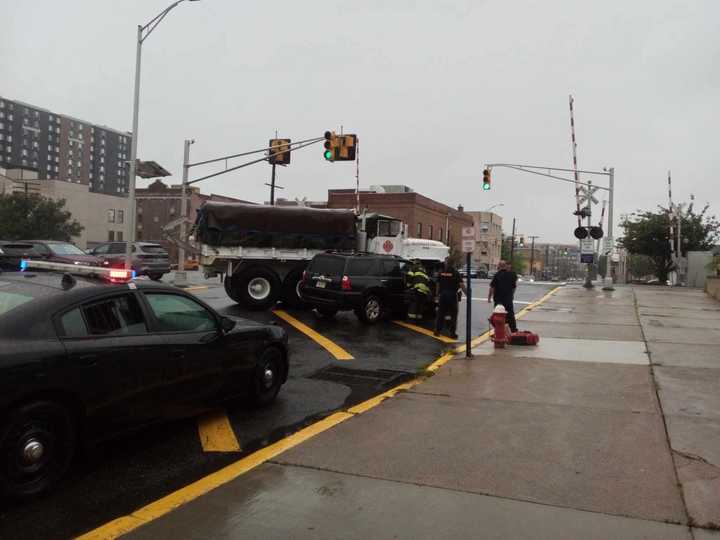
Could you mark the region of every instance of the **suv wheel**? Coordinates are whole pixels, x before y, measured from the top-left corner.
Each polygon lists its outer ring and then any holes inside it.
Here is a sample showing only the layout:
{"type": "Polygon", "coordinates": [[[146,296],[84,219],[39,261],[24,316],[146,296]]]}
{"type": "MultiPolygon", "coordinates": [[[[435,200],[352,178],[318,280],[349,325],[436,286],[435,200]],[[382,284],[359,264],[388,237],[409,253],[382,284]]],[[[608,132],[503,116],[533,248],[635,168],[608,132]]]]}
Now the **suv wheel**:
{"type": "Polygon", "coordinates": [[[382,302],[379,296],[372,294],[364,298],[360,308],[356,313],[359,319],[363,322],[369,324],[373,324],[379,321],[383,313],[383,309],[382,302]]]}
{"type": "Polygon", "coordinates": [[[0,434],[0,496],[15,498],[28,498],[47,491],[61,478],[68,468],[73,456],[77,437],[74,419],[67,409],[59,404],[47,401],[37,401],[24,404],[12,411],[4,418],[0,434]]]}
{"type": "Polygon", "coordinates": [[[300,295],[300,287],[303,273],[302,270],[294,270],[287,275],[283,283],[282,290],[282,300],[285,305],[289,307],[298,308],[304,307],[305,304],[300,295]]]}

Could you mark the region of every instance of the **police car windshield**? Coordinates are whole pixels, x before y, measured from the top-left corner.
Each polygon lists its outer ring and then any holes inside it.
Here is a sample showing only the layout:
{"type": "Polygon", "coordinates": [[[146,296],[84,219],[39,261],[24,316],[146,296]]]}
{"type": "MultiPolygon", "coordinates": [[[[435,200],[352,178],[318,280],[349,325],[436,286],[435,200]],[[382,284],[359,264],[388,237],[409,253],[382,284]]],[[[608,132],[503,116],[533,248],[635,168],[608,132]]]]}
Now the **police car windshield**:
{"type": "Polygon", "coordinates": [[[19,292],[11,283],[0,281],[0,317],[7,313],[13,309],[34,299],[34,297],[26,291],[19,292]]]}
{"type": "Polygon", "coordinates": [[[84,251],[74,245],[70,244],[59,244],[48,244],[52,252],[59,255],[87,255],[84,251]]]}

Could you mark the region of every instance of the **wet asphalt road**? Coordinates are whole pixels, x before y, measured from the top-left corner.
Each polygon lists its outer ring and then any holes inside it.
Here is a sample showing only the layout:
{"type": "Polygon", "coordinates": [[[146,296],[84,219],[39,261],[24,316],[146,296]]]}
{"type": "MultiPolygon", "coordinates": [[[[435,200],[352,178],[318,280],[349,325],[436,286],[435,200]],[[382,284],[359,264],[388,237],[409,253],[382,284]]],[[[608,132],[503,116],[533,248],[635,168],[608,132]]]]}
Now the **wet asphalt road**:
{"type": "MultiPolygon", "coordinates": [[[[196,419],[190,419],[148,428],[108,443],[77,459],[61,486],[47,497],[21,505],[4,503],[0,511],[0,538],[67,538],[80,534],[128,513],[200,478],[333,412],[354,405],[416,375],[451,346],[388,321],[373,326],[362,325],[351,312],[338,314],[334,320],[319,320],[311,311],[287,310],[291,315],[349,352],[354,360],[339,361],[309,338],[269,312],[249,312],[232,303],[217,280],[207,280],[207,289],[192,292],[223,313],[261,322],[273,322],[287,328],[291,354],[290,377],[274,404],[264,409],[249,409],[241,405],[229,407],[226,414],[243,450],[229,453],[204,452],[199,439],[196,419]]],[[[472,337],[486,332],[491,305],[487,303],[488,280],[473,280],[473,299],[472,337]]],[[[539,299],[557,284],[541,283],[520,283],[516,295],[516,311],[539,299]]],[[[465,298],[460,307],[458,334],[464,339],[466,302],[465,298]]]]}

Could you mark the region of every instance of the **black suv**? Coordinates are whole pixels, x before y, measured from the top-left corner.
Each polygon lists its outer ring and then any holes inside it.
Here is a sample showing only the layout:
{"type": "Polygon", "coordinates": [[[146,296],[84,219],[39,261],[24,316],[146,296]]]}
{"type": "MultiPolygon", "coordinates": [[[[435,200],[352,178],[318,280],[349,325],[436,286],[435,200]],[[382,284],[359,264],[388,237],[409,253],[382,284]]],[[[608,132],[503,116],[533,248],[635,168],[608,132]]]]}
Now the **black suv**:
{"type": "Polygon", "coordinates": [[[405,272],[406,260],[390,255],[326,253],[317,255],[311,261],[304,274],[300,289],[302,299],[324,316],[332,316],[339,311],[354,310],[360,320],[367,323],[376,323],[383,315],[394,313],[402,314],[406,311],[405,272]]]}

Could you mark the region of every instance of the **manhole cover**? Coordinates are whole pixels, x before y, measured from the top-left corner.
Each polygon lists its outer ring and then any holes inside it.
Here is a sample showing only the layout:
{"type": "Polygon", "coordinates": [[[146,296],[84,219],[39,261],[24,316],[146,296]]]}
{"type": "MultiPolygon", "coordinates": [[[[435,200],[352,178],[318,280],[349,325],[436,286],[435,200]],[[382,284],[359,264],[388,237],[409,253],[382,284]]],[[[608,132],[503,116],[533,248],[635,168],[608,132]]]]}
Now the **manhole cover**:
{"type": "Polygon", "coordinates": [[[339,366],[330,366],[320,370],[309,378],[336,382],[350,386],[361,385],[368,385],[376,387],[386,387],[393,386],[402,382],[413,378],[413,374],[402,371],[381,369],[375,370],[352,369],[339,366]]]}

